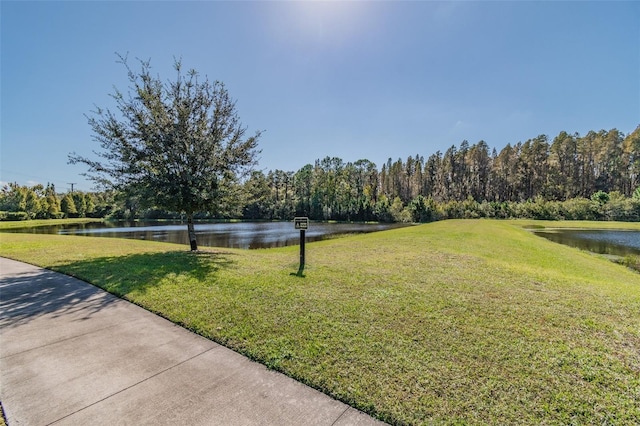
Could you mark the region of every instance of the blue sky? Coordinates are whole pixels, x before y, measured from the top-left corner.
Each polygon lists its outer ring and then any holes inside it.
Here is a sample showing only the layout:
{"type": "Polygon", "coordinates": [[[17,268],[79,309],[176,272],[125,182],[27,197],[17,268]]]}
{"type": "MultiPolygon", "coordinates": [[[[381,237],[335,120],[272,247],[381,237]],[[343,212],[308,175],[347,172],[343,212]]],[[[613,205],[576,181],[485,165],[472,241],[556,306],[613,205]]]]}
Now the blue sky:
{"type": "Polygon", "coordinates": [[[109,107],[114,86],[126,91],[126,71],[117,63],[115,52],[150,60],[154,71],[165,80],[173,77],[173,57],[181,57],[184,65],[226,85],[249,132],[262,129],[260,169],[294,171],[325,156],[337,156],[348,162],[366,158],[381,166],[387,160],[419,154],[425,157],[468,139],[471,144],[483,140],[496,149],[543,134],[553,138],[562,130],[584,134],[590,130],[617,128],[627,134],[640,125],[640,2],[221,2],[121,1],[1,2],[1,123],[0,181],[28,184],[53,182],[59,191],[67,190],[73,181],[76,189],[90,190],[93,185],[82,177],[83,166],[66,164],[70,151],[89,156],[97,147],[85,117],[95,106],[109,107]]]}

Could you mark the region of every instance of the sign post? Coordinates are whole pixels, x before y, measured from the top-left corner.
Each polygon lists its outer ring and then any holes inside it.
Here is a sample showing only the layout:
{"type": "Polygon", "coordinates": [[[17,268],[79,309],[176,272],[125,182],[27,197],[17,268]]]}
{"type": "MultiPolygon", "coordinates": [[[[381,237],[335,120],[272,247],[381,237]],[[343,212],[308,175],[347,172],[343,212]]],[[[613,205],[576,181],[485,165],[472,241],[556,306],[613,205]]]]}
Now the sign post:
{"type": "Polygon", "coordinates": [[[294,228],[300,230],[300,264],[298,272],[298,275],[301,275],[304,269],[305,261],[305,240],[306,242],[305,232],[308,228],[309,224],[309,220],[308,217],[294,217],[294,228]]]}

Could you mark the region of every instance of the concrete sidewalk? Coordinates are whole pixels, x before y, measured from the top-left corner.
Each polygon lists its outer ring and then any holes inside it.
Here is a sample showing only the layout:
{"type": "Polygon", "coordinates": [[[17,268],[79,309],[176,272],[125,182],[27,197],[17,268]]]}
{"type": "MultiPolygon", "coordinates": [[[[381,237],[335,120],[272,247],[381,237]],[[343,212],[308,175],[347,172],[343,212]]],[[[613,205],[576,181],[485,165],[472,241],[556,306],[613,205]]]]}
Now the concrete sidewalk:
{"type": "Polygon", "coordinates": [[[99,425],[103,424],[240,425],[368,425],[383,424],[348,406],[281,374],[272,371],[228,349],[77,279],[22,263],[0,258],[0,397],[9,425],[99,425]]]}

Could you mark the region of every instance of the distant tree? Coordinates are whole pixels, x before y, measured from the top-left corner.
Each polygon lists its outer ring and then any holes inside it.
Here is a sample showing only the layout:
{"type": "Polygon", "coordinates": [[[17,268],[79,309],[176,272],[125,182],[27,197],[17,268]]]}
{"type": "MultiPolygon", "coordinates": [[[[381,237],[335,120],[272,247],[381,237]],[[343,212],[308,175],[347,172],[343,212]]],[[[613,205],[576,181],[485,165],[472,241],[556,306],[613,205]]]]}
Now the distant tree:
{"type": "Polygon", "coordinates": [[[635,188],[640,184],[640,126],[639,126],[624,139],[624,159],[623,163],[626,167],[626,174],[625,185],[627,187],[622,190],[627,194],[632,193],[635,188]]]}
{"type": "Polygon", "coordinates": [[[382,194],[379,198],[375,205],[374,212],[378,220],[382,222],[393,222],[394,219],[391,213],[391,202],[385,194],[382,194]]]}
{"type": "Polygon", "coordinates": [[[400,197],[396,197],[393,201],[390,207],[390,212],[394,222],[411,222],[412,220],[411,212],[407,209],[405,209],[404,205],[400,197]]]}
{"type": "Polygon", "coordinates": [[[150,62],[140,61],[141,69],[136,73],[128,66],[126,57],[118,56],[128,74],[130,86],[126,95],[116,89],[113,95],[119,114],[99,108],[87,119],[94,133],[94,139],[101,147],[98,161],[72,153],[69,157],[70,163],[83,163],[89,167],[88,177],[108,187],[117,188],[136,195],[143,206],[184,213],[186,217],[191,250],[198,250],[193,220],[196,212],[219,214],[233,204],[239,178],[256,163],[257,143],[261,132],[245,138],[246,129],[239,120],[234,102],[230,97],[223,83],[200,80],[197,72],[193,70],[183,73],[181,61],[175,61],[176,79],[166,83],[158,77],[151,76],[150,62]]]}
{"type": "Polygon", "coordinates": [[[55,186],[52,184],[48,184],[45,190],[46,212],[46,216],[50,218],[58,218],[61,214],[61,204],[55,191],[55,186]]]}
{"type": "Polygon", "coordinates": [[[353,190],[355,190],[355,201],[352,205],[352,209],[351,213],[358,220],[373,220],[373,210],[378,194],[378,189],[379,179],[376,164],[366,159],[359,159],[348,168],[353,170],[351,177],[351,185],[353,190]]]}
{"type": "Polygon", "coordinates": [[[248,219],[262,219],[271,218],[272,207],[270,198],[271,190],[266,177],[262,171],[253,171],[249,179],[244,184],[244,193],[246,194],[247,200],[243,209],[243,218],[248,219]]]}
{"type": "Polygon", "coordinates": [[[422,189],[421,194],[432,197],[438,200],[443,200],[442,167],[442,155],[440,151],[438,151],[430,156],[429,156],[424,166],[422,189]]]}
{"type": "Polygon", "coordinates": [[[476,144],[471,146],[467,159],[468,165],[467,164],[469,178],[468,187],[468,194],[477,201],[481,201],[486,200],[488,192],[488,187],[491,164],[491,158],[489,155],[489,148],[485,141],[481,141],[476,144]]]}
{"type": "Polygon", "coordinates": [[[431,197],[425,199],[422,195],[418,195],[417,197],[413,199],[407,207],[412,216],[412,222],[431,222],[437,219],[437,209],[436,205],[434,201],[431,197]]]}
{"type": "Polygon", "coordinates": [[[294,188],[296,199],[296,215],[301,216],[311,216],[311,206],[313,182],[313,167],[311,164],[307,164],[295,173],[294,178],[294,188]]]}
{"type": "Polygon", "coordinates": [[[572,198],[579,194],[579,189],[578,187],[579,179],[577,163],[577,134],[571,135],[563,130],[553,141],[550,147],[550,155],[549,162],[550,170],[549,177],[551,193],[558,199],[562,200],[572,198]]]}
{"type": "Polygon", "coordinates": [[[88,193],[84,194],[85,207],[85,211],[86,215],[92,215],[95,211],[95,203],[92,195],[88,193]]]}
{"type": "Polygon", "coordinates": [[[270,219],[289,219],[293,217],[295,208],[292,197],[293,187],[293,172],[287,172],[280,170],[275,170],[275,172],[269,172],[266,178],[270,188],[270,195],[271,215],[270,219]]]}
{"type": "Polygon", "coordinates": [[[607,193],[603,191],[597,191],[596,193],[592,194],[591,199],[593,201],[599,204],[606,204],[610,199],[610,195],[607,193]]]}
{"type": "Polygon", "coordinates": [[[578,195],[585,197],[588,197],[596,191],[595,183],[596,179],[596,155],[598,151],[598,136],[596,132],[590,131],[583,137],[577,138],[577,162],[579,169],[578,173],[579,177],[579,186],[580,190],[578,195]]]}
{"type": "Polygon", "coordinates": [[[10,183],[3,186],[0,193],[0,210],[4,210],[13,212],[24,211],[26,210],[26,196],[27,188],[19,185],[16,183],[10,183]]]}
{"type": "Polygon", "coordinates": [[[60,206],[61,210],[65,215],[67,217],[73,217],[77,216],[77,211],[74,200],[71,194],[66,194],[60,202],[60,206]]]}
{"type": "Polygon", "coordinates": [[[71,194],[72,197],[76,208],[76,212],[79,218],[80,217],[85,217],[87,212],[87,208],[85,195],[83,193],[76,191],[71,194]]]}
{"type": "Polygon", "coordinates": [[[517,178],[518,156],[516,148],[512,147],[511,144],[507,144],[494,159],[491,174],[492,189],[490,190],[492,199],[496,201],[514,201],[516,198],[515,189],[515,182],[517,178]]]}
{"type": "Polygon", "coordinates": [[[31,219],[35,218],[39,212],[41,207],[40,199],[37,194],[34,190],[31,189],[27,191],[25,199],[25,210],[31,219]]]}

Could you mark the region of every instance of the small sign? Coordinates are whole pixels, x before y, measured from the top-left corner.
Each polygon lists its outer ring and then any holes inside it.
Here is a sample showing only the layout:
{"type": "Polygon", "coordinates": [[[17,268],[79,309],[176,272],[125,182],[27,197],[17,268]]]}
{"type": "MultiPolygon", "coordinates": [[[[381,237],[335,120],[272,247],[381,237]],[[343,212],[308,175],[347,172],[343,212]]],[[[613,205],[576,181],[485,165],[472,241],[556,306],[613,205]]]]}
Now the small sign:
{"type": "Polygon", "coordinates": [[[300,230],[307,230],[309,225],[309,218],[307,217],[295,217],[294,219],[294,223],[295,229],[300,230]]]}

